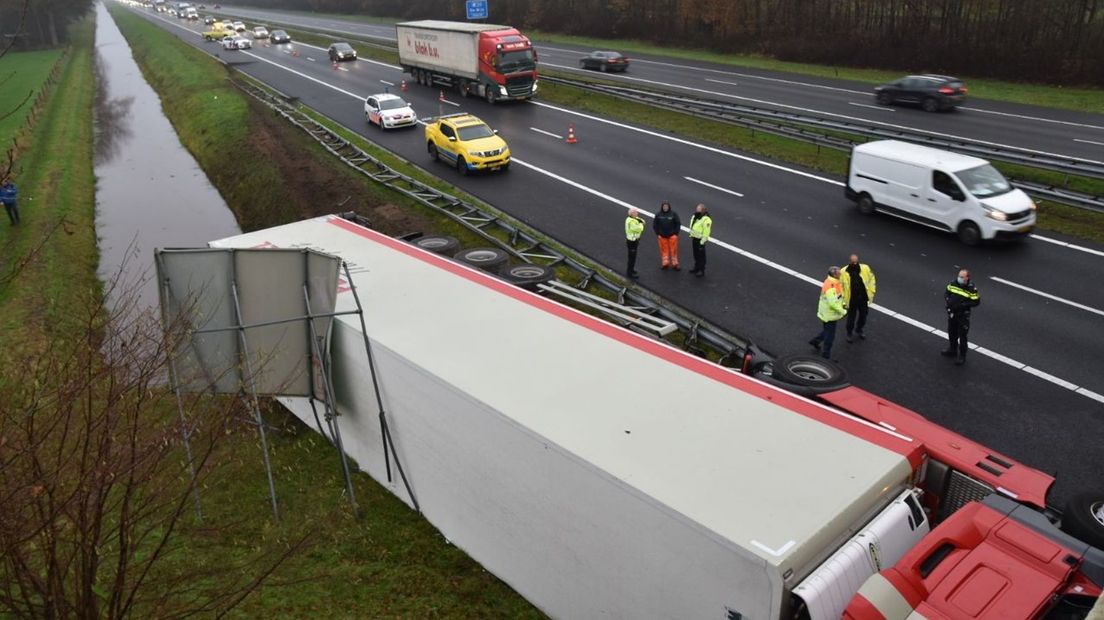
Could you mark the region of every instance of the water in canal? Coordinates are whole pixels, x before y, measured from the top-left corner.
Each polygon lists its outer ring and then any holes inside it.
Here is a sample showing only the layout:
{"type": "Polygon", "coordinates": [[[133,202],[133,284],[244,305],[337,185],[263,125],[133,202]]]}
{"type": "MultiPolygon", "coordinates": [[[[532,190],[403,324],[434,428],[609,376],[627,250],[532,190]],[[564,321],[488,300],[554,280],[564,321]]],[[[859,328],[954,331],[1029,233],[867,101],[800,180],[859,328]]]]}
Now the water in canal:
{"type": "Polygon", "coordinates": [[[131,311],[158,313],[158,304],[153,255],[154,248],[204,247],[208,241],[241,233],[229,208],[179,139],[162,110],[159,97],[143,78],[127,43],[103,4],[97,3],[96,38],[97,99],[94,114],[95,128],[96,222],[100,254],[99,275],[108,286],[108,306],[126,305],[131,311]]]}

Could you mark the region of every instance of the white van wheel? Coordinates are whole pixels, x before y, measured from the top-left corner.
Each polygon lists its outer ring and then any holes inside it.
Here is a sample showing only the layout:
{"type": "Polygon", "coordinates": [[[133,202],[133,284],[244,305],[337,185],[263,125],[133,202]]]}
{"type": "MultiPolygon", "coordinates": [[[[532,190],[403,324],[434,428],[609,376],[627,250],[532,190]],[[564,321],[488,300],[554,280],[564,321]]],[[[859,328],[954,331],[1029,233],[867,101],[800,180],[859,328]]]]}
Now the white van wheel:
{"type": "Polygon", "coordinates": [[[975,246],[979,244],[981,240],[981,233],[979,227],[973,221],[963,221],[958,228],[958,235],[960,240],[966,245],[971,246],[975,246]]]}
{"type": "Polygon", "coordinates": [[[869,194],[863,193],[860,196],[857,202],[857,207],[859,212],[864,215],[872,215],[875,211],[876,207],[872,198],[869,194]]]}

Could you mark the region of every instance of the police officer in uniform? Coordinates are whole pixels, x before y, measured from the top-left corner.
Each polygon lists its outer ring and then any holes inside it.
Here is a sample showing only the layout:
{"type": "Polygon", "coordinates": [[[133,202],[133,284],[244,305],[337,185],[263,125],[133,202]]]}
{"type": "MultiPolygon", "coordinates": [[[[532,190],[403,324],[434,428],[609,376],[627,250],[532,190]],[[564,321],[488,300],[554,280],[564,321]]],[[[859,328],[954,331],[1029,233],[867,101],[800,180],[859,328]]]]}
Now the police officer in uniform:
{"type": "Polygon", "coordinates": [[[626,272],[627,277],[634,279],[638,277],[635,267],[639,242],[645,228],[644,220],[640,217],[638,209],[631,208],[625,221],[625,228],[626,242],[628,254],[628,262],[626,272]]]}
{"type": "Polygon", "coordinates": [[[980,304],[980,297],[976,287],[971,283],[969,270],[961,269],[956,280],[948,284],[944,293],[948,322],[947,330],[949,341],[948,348],[942,351],[941,355],[948,357],[956,356],[956,365],[964,365],[966,353],[968,349],[968,333],[970,325],[971,310],[980,304]]]}

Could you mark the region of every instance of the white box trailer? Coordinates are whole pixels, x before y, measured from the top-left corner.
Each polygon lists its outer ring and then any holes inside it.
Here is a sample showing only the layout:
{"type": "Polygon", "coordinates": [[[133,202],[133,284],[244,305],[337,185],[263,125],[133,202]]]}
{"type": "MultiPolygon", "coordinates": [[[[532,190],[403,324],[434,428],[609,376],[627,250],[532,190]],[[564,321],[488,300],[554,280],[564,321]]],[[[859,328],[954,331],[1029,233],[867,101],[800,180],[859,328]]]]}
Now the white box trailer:
{"type": "MultiPolygon", "coordinates": [[[[906,486],[919,458],[916,442],[515,287],[499,279],[338,218],[327,216],[212,242],[213,247],[308,247],[345,258],[359,293],[395,447],[425,517],[450,540],[548,614],[562,618],[778,618],[794,604],[790,594],[800,583],[810,602],[837,616],[864,580],[880,568],[864,558],[878,549],[886,566],[929,531],[927,522],[906,486]]],[[[334,321],[333,350],[338,412],[346,451],[369,474],[410,505],[410,498],[398,479],[388,484],[376,402],[358,319],[346,316],[334,321]]],[[[280,400],[311,427],[314,416],[306,398],[280,400]]],[[[356,308],[347,289],[339,294],[337,311],[356,308]]]]}
{"type": "Polygon", "coordinates": [[[475,80],[478,76],[479,33],[483,32],[508,29],[508,26],[475,23],[465,24],[432,20],[425,20],[421,22],[400,23],[396,27],[400,64],[441,71],[475,80]]]}

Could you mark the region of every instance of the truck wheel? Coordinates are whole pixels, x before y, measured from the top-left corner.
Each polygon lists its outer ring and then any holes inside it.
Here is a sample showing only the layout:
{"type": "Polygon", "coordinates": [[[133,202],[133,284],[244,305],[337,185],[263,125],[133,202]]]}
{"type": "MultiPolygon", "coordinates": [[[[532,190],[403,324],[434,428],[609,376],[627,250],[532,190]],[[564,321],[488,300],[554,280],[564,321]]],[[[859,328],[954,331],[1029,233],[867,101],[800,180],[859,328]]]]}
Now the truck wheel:
{"type": "Polygon", "coordinates": [[[449,256],[454,255],[460,247],[460,243],[456,238],[449,236],[424,236],[410,242],[414,245],[422,249],[438,254],[449,256]]]}
{"type": "Polygon", "coordinates": [[[846,373],[843,368],[827,359],[814,356],[798,354],[780,357],[773,364],[773,377],[783,382],[797,386],[836,389],[844,387],[848,384],[846,373]]]}
{"type": "Polygon", "coordinates": [[[863,193],[860,196],[857,202],[857,207],[859,212],[864,215],[870,215],[874,214],[876,207],[872,198],[869,194],[863,193]]]}
{"type": "Polygon", "coordinates": [[[427,150],[433,161],[437,161],[439,158],[438,150],[434,143],[428,141],[427,146],[427,150]]]}
{"type": "Polygon", "coordinates": [[[922,109],[926,112],[933,113],[938,111],[939,107],[938,101],[935,98],[929,97],[924,99],[922,103],[922,109]]]}
{"type": "Polygon", "coordinates": [[[458,86],[459,93],[462,98],[466,98],[470,95],[469,90],[467,83],[461,82],[458,86]]]}
{"type": "Polygon", "coordinates": [[[1067,503],[1062,518],[1061,530],[1095,547],[1104,549],[1104,493],[1096,495],[1083,494],[1072,497],[1067,503]]]}
{"type": "Polygon", "coordinates": [[[556,278],[555,273],[553,269],[547,266],[531,264],[521,264],[517,265],[507,265],[500,272],[505,280],[520,287],[528,289],[536,289],[537,284],[546,283],[556,278]]]}
{"type": "Polygon", "coordinates": [[[491,272],[496,272],[504,265],[508,263],[509,256],[505,251],[495,248],[474,248],[461,251],[455,254],[454,258],[466,264],[491,272]]]}
{"type": "Polygon", "coordinates": [[[458,156],[456,165],[458,171],[461,175],[468,176],[469,172],[466,162],[463,156],[458,156]]]}
{"type": "Polygon", "coordinates": [[[977,246],[981,241],[981,233],[979,227],[973,221],[964,221],[959,226],[957,232],[959,238],[961,242],[968,246],[977,246]]]}
{"type": "Polygon", "coordinates": [[[490,86],[485,87],[485,98],[488,104],[494,105],[497,99],[497,95],[495,90],[490,86]]]}

